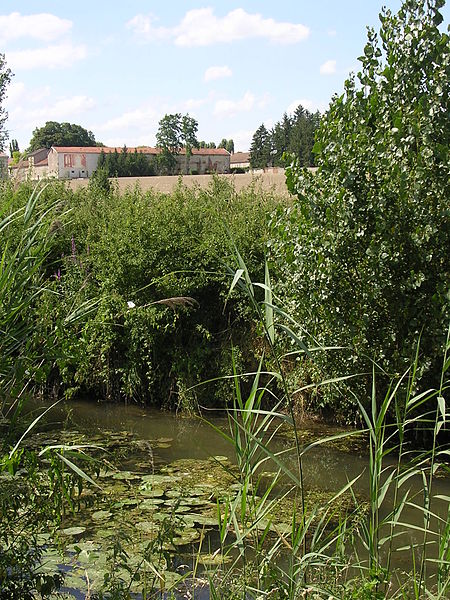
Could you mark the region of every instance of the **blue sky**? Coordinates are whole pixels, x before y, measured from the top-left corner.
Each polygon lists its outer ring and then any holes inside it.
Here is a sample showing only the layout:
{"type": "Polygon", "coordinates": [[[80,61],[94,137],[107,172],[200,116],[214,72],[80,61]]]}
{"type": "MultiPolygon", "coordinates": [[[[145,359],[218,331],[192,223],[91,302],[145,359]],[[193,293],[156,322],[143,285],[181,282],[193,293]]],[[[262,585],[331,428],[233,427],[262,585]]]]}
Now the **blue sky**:
{"type": "MultiPolygon", "coordinates": [[[[14,74],[6,105],[9,115],[7,126],[10,137],[18,139],[20,150],[27,147],[34,128],[44,125],[47,120],[68,121],[92,130],[97,140],[109,145],[154,145],[159,120],[167,113],[188,113],[199,121],[198,138],[218,143],[223,138],[234,138],[236,150],[248,150],[253,133],[261,123],[271,126],[299,103],[311,110],[325,110],[332,95],[341,92],[347,74],[358,69],[358,58],[365,44],[367,24],[378,28],[382,0],[302,0],[256,1],[248,0],[221,2],[213,0],[155,2],[150,0],[115,2],[100,0],[65,2],[58,0],[2,0],[0,11],[0,48],[14,74]]],[[[400,7],[400,0],[387,0],[383,3],[394,11],[400,7]]],[[[443,11],[447,24],[450,9],[446,6],[443,11]]]]}

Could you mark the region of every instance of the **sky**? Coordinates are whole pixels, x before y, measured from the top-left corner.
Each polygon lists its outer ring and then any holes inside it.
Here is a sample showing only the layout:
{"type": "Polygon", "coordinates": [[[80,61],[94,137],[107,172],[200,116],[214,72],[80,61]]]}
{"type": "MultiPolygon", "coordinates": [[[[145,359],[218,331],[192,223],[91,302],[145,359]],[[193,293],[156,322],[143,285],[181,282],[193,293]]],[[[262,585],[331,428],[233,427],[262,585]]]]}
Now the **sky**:
{"type": "MultiPolygon", "coordinates": [[[[235,140],[235,151],[248,151],[254,131],[263,123],[269,128],[300,104],[311,111],[326,109],[333,95],[342,93],[344,81],[351,71],[357,72],[367,35],[366,26],[379,27],[378,15],[383,4],[397,12],[401,0],[230,0],[221,3],[215,0],[179,1],[130,0],[117,2],[98,0],[66,2],[59,0],[2,0],[0,7],[0,49],[14,75],[4,105],[10,115],[6,125],[10,139],[17,139],[21,150],[28,148],[33,130],[50,120],[76,123],[93,132],[96,140],[110,146],[155,145],[159,121],[166,113],[187,113],[198,121],[198,139],[218,144],[223,138],[235,140]]],[[[442,11],[447,24],[450,11],[447,5],[442,11]]]]}

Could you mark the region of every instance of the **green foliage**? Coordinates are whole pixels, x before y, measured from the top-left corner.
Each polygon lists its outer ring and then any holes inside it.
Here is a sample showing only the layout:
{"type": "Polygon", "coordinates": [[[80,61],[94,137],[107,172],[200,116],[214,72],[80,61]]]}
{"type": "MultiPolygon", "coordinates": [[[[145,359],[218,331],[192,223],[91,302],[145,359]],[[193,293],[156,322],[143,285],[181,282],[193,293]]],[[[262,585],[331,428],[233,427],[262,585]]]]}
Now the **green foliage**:
{"type": "Polygon", "coordinates": [[[113,153],[107,153],[101,152],[99,158],[98,166],[94,174],[97,179],[101,178],[104,183],[104,176],[102,172],[106,173],[106,177],[136,177],[151,176],[155,175],[155,166],[154,161],[136,148],[131,152],[124,146],[119,154],[116,149],[113,153]]]}
{"type": "Polygon", "coordinates": [[[229,153],[234,153],[234,142],[232,139],[228,140],[224,138],[223,138],[218,146],[218,148],[222,148],[226,149],[229,153]]]}
{"type": "MultiPolygon", "coordinates": [[[[435,386],[440,366],[440,353],[449,320],[450,234],[448,199],[450,194],[449,161],[449,37],[438,28],[442,20],[439,10],[441,1],[406,0],[397,16],[385,9],[380,16],[381,26],[379,35],[370,29],[356,82],[353,76],[346,81],[344,95],[334,98],[316,133],[315,153],[319,172],[313,175],[302,169],[300,159],[295,159],[287,170],[287,185],[297,197],[295,207],[279,214],[273,223],[273,259],[279,266],[286,284],[284,292],[302,327],[319,345],[346,347],[347,352],[325,353],[315,363],[329,375],[371,371],[371,358],[385,370],[387,379],[403,372],[410,362],[415,341],[421,334],[421,386],[435,386]]],[[[349,418],[354,418],[355,406],[351,397],[336,399],[331,392],[321,394],[314,408],[327,406],[349,418]]],[[[368,376],[358,388],[370,398],[370,385],[368,376]]]]}
{"type": "Polygon", "coordinates": [[[43,148],[50,148],[53,146],[96,146],[97,144],[93,133],[83,128],[82,126],[65,122],[61,123],[53,121],[48,121],[43,127],[37,128],[33,131],[32,137],[30,141],[29,152],[43,148]]]}
{"type": "Polygon", "coordinates": [[[273,161],[276,166],[286,166],[285,152],[296,157],[300,166],[314,166],[314,158],[313,151],[315,133],[319,125],[321,116],[319,112],[312,113],[305,109],[300,104],[294,112],[292,116],[288,116],[285,112],[281,121],[276,123],[271,133],[273,149],[273,161]]]}
{"type": "Polygon", "coordinates": [[[189,173],[189,161],[192,154],[192,149],[200,147],[196,136],[198,128],[198,122],[187,114],[183,116],[179,113],[166,115],[160,120],[158,130],[156,136],[157,145],[161,149],[161,153],[157,158],[158,171],[164,174],[173,174],[176,166],[176,157],[182,148],[185,148],[186,163],[185,168],[187,173],[189,173]]]}
{"type": "Polygon", "coordinates": [[[250,165],[252,169],[258,169],[267,167],[271,161],[272,151],[272,142],[270,134],[264,124],[261,124],[253,136],[250,148],[250,165]]]}
{"type": "Polygon", "coordinates": [[[6,110],[2,107],[6,96],[7,87],[9,84],[13,75],[10,69],[6,65],[5,55],[0,53],[0,150],[3,150],[6,142],[8,138],[8,134],[5,130],[5,124],[8,116],[6,110]]]}
{"type": "MultiPolygon", "coordinates": [[[[144,194],[137,188],[120,196],[113,184],[109,192],[94,177],[87,188],[74,193],[55,182],[45,189],[45,198],[59,197],[60,208],[47,217],[52,234],[46,237],[47,257],[42,267],[46,285],[38,300],[32,302],[28,313],[34,332],[29,341],[28,351],[43,359],[38,383],[54,393],[87,394],[97,398],[122,399],[192,409],[198,401],[210,405],[227,403],[230,389],[224,385],[192,387],[230,368],[229,348],[233,343],[242,350],[243,364],[251,368],[257,351],[252,319],[239,294],[225,304],[227,272],[224,266],[232,252],[228,231],[239,243],[254,274],[260,273],[267,239],[268,216],[282,200],[254,186],[238,194],[228,181],[215,177],[207,190],[191,190],[181,185],[170,195],[144,194]],[[182,298],[179,302],[159,302],[171,298],[182,298]]],[[[20,187],[1,196],[4,207],[20,205],[26,190],[20,187]]],[[[10,248],[19,243],[22,228],[18,222],[10,248]]]]}
{"type": "MultiPolygon", "coordinates": [[[[450,328],[441,347],[441,367],[436,388],[422,391],[418,385],[419,363],[419,347],[407,371],[398,379],[392,380],[382,392],[379,388],[378,368],[373,369],[370,407],[365,409],[364,398],[354,397],[365,429],[360,431],[367,441],[368,465],[326,502],[308,501],[309,491],[302,474],[304,462],[309,453],[350,436],[355,432],[341,433],[300,445],[293,410],[295,399],[288,389],[283,368],[283,349],[275,344],[274,330],[293,339],[293,354],[313,356],[323,348],[306,347],[298,335],[295,320],[274,304],[268,269],[263,284],[252,279],[240,254],[236,251],[236,268],[229,292],[239,286],[245,291],[257,317],[277,370],[271,371],[272,381],[265,385],[262,381],[263,360],[256,371],[252,387],[247,396],[242,395],[238,371],[234,368],[236,406],[228,410],[229,432],[215,427],[234,448],[238,470],[237,496],[218,513],[221,548],[224,557],[239,556],[228,569],[226,563],[210,576],[212,598],[266,597],[294,599],[301,598],[355,600],[445,598],[450,588],[449,561],[450,550],[448,498],[438,488],[437,473],[448,473],[448,450],[438,446],[438,435],[448,421],[445,399],[450,387],[448,376],[450,365],[450,328]],[[408,441],[417,425],[426,426],[432,441],[426,450],[413,452],[408,441]],[[269,442],[279,428],[288,429],[295,444],[294,450],[275,452],[269,442]],[[288,524],[278,525],[272,518],[284,498],[292,501],[288,524]],[[411,571],[406,573],[394,562],[397,552],[408,552],[411,571]],[[336,501],[349,493],[351,498],[336,521],[336,501]],[[357,490],[366,485],[367,513],[363,514],[357,490]],[[262,409],[262,400],[267,393],[272,394],[274,407],[268,410],[262,409]],[[275,377],[282,382],[279,403],[272,387],[275,377]],[[410,524],[407,511],[412,508],[422,519],[410,524]],[[254,291],[262,287],[265,292],[263,301],[258,300],[254,291]],[[390,408],[396,417],[393,424],[389,418],[390,408]],[[304,501],[295,503],[299,495],[304,501]]],[[[320,385],[326,386],[334,382],[325,380],[320,385]]]]}
{"type": "Polygon", "coordinates": [[[251,156],[250,163],[252,168],[264,168],[268,166],[286,166],[286,153],[296,157],[299,166],[314,166],[313,146],[315,133],[320,122],[320,112],[311,113],[299,105],[291,116],[284,114],[282,120],[276,123],[272,130],[268,131],[264,124],[259,127],[253,136],[250,150],[251,156]]]}
{"type": "Polygon", "coordinates": [[[12,158],[14,157],[14,153],[18,153],[20,152],[18,143],[16,139],[12,139],[9,145],[10,155],[11,159],[12,158]]]}

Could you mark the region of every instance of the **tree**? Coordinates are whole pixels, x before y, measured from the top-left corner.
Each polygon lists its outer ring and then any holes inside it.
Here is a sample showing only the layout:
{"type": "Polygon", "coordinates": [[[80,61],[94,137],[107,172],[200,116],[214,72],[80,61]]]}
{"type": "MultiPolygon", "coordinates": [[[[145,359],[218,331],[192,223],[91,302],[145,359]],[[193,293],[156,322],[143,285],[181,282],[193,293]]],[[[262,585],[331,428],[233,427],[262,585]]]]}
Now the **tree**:
{"type": "Polygon", "coordinates": [[[320,112],[314,114],[303,108],[300,104],[296,109],[291,120],[288,145],[286,151],[298,157],[299,161],[302,166],[314,166],[314,161],[313,151],[315,133],[320,121],[320,112]]]}
{"type": "MultiPolygon", "coordinates": [[[[314,345],[341,346],[349,350],[321,353],[316,362],[331,377],[338,374],[371,372],[373,358],[389,376],[403,374],[409,365],[420,336],[421,369],[417,372],[423,386],[437,386],[443,347],[450,317],[449,296],[450,266],[450,227],[448,207],[450,180],[448,174],[450,131],[448,126],[450,57],[449,36],[440,31],[442,0],[405,0],[397,15],[384,8],[380,16],[381,25],[379,36],[370,28],[357,79],[352,75],[345,83],[343,95],[334,98],[318,129],[314,148],[318,170],[314,175],[300,167],[300,159],[296,158],[287,170],[288,188],[298,197],[295,208],[281,216],[275,226],[274,260],[280,261],[287,294],[293,299],[297,317],[303,328],[314,336],[314,345]]],[[[369,379],[358,378],[361,400],[371,397],[369,379]]],[[[338,405],[341,412],[350,416],[356,412],[351,401],[341,397],[338,405]]],[[[321,395],[322,407],[333,401],[332,392],[321,395]]]]}
{"type": "Polygon", "coordinates": [[[177,165],[176,157],[184,146],[186,153],[186,172],[188,172],[190,158],[192,154],[192,149],[200,147],[196,136],[198,128],[198,122],[187,114],[183,116],[179,113],[165,115],[160,121],[158,131],[156,135],[157,146],[161,149],[161,153],[158,158],[159,167],[164,172],[173,173],[177,165]]]}
{"type": "Polygon", "coordinates": [[[271,135],[263,123],[256,131],[253,136],[250,148],[250,165],[252,169],[265,168],[271,160],[272,144],[271,135]]]}
{"type": "Polygon", "coordinates": [[[5,125],[8,115],[6,111],[3,107],[4,99],[5,101],[7,87],[9,84],[13,75],[10,69],[6,67],[5,55],[0,53],[0,150],[4,150],[6,142],[8,138],[8,134],[5,130],[5,125]]]}
{"type": "Polygon", "coordinates": [[[30,152],[42,148],[50,148],[53,146],[96,146],[97,144],[93,133],[78,125],[65,122],[61,123],[53,121],[48,121],[43,127],[34,129],[33,133],[28,151],[30,152]]]}
{"type": "Polygon", "coordinates": [[[20,152],[19,146],[17,141],[16,139],[12,139],[9,145],[10,155],[11,159],[12,158],[14,154],[20,152]]]}
{"type": "Polygon", "coordinates": [[[276,123],[272,131],[272,141],[274,156],[274,165],[279,166],[285,166],[283,155],[288,151],[290,143],[292,126],[292,120],[285,112],[282,119],[282,120],[276,123]]]}
{"type": "Polygon", "coordinates": [[[234,143],[233,139],[231,139],[227,141],[225,148],[230,154],[234,153],[234,143]]]}
{"type": "Polygon", "coordinates": [[[179,152],[181,144],[181,113],[165,115],[159,122],[159,127],[156,136],[157,145],[161,149],[161,153],[158,158],[159,168],[164,172],[172,174],[176,166],[176,157],[179,152]]]}
{"type": "Polygon", "coordinates": [[[196,136],[198,128],[198,122],[187,114],[181,118],[181,132],[180,139],[185,148],[186,164],[186,173],[189,173],[189,165],[190,159],[192,155],[192,148],[199,148],[199,143],[196,136]]]}

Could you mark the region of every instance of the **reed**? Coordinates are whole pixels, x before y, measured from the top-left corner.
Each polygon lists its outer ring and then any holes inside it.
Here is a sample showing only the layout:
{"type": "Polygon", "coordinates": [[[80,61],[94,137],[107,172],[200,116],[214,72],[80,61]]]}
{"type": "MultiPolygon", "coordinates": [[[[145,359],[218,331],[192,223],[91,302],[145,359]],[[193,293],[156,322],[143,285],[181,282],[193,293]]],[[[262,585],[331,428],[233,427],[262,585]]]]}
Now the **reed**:
{"type": "MultiPolygon", "coordinates": [[[[435,600],[447,597],[450,590],[450,509],[442,511],[438,506],[450,502],[449,496],[433,492],[436,476],[449,471],[445,463],[450,451],[437,443],[447,425],[448,414],[445,399],[449,386],[448,378],[450,343],[449,334],[444,348],[440,382],[436,389],[420,389],[417,376],[420,366],[420,341],[417,345],[414,358],[408,370],[389,385],[383,396],[377,388],[377,365],[373,366],[370,408],[346,385],[346,391],[357,405],[364,426],[359,432],[368,438],[368,488],[366,494],[368,509],[364,517],[357,519],[358,499],[356,484],[362,473],[338,490],[326,506],[308,506],[303,474],[303,459],[313,448],[337,439],[343,435],[320,439],[308,445],[301,445],[294,413],[294,402],[283,373],[283,344],[276,342],[275,336],[286,336],[294,345],[293,351],[314,360],[314,352],[327,350],[317,346],[314,340],[297,336],[302,327],[275,303],[267,266],[264,284],[253,282],[241,257],[236,249],[236,269],[233,273],[230,294],[237,285],[246,292],[260,324],[271,359],[277,368],[270,373],[270,380],[263,384],[264,358],[255,374],[250,394],[243,399],[240,386],[240,376],[234,367],[235,401],[229,412],[229,431],[224,435],[233,446],[239,470],[239,493],[218,518],[223,553],[236,557],[231,568],[221,570],[211,579],[212,597],[349,599],[428,598],[435,600]],[[296,494],[301,496],[300,508],[294,508],[289,531],[277,531],[272,515],[278,502],[296,494]],[[270,441],[281,426],[292,428],[297,469],[293,470],[285,452],[273,452],[270,441]],[[334,501],[347,492],[354,496],[355,510],[342,516],[338,525],[330,526],[334,501]],[[428,430],[431,442],[427,449],[418,450],[411,444],[417,427],[428,430]],[[396,556],[406,552],[410,555],[411,572],[404,574],[396,566],[396,556]],[[423,515],[423,526],[410,522],[408,516],[411,511],[423,515]],[[263,485],[259,474],[263,466],[273,474],[263,485]],[[281,495],[279,483],[281,479],[290,483],[288,491],[281,495]],[[263,409],[263,399],[269,396],[272,409],[263,409]],[[263,290],[265,297],[257,298],[257,289],[263,290]],[[274,389],[281,389],[281,396],[276,398],[274,389]],[[236,573],[239,568],[241,576],[236,584],[236,573]],[[412,533],[421,537],[415,542],[412,533]]],[[[339,386],[357,375],[347,374],[326,380],[319,385],[339,386]]]]}

